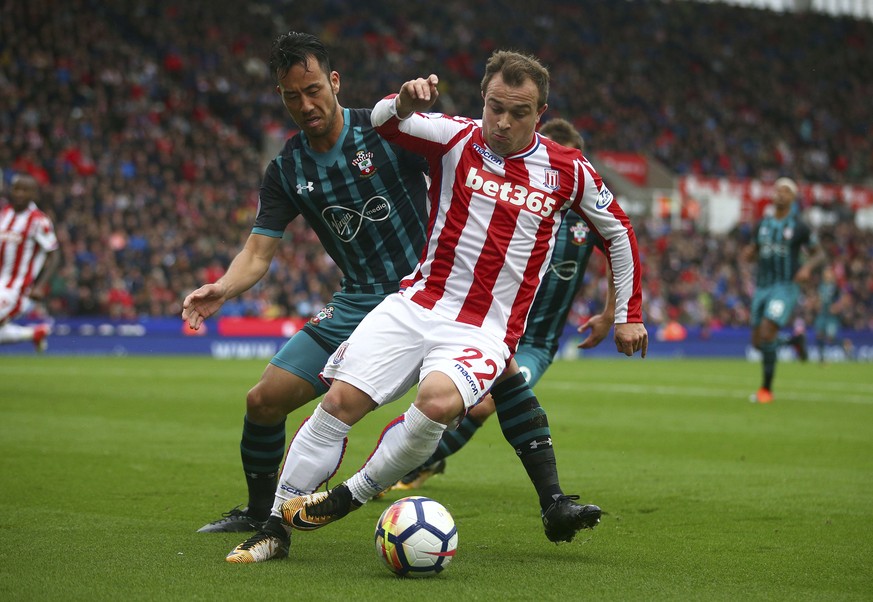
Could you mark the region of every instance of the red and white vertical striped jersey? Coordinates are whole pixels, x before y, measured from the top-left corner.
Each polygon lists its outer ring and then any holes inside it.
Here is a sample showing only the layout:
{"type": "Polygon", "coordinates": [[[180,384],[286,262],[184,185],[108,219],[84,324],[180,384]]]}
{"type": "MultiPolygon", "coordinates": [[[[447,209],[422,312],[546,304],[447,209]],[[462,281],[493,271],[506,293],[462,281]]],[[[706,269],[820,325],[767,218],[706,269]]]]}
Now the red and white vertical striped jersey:
{"type": "Polygon", "coordinates": [[[578,150],[566,148],[536,134],[528,147],[511,156],[502,157],[490,150],[485,142],[480,121],[431,113],[415,113],[401,121],[396,115],[394,94],[376,104],[370,118],[381,136],[428,159],[431,179],[428,239],[417,267],[402,283],[403,295],[445,317],[482,327],[502,338],[513,352],[523,331],[533,299],[550,260],[556,233],[566,209],[576,211],[603,239],[616,284],[616,323],[641,322],[641,285],[639,259],[634,233],[628,219],[589,162],[578,150]]]}
{"type": "Polygon", "coordinates": [[[0,288],[12,289],[22,294],[27,291],[45,263],[47,254],[58,248],[58,243],[51,220],[31,202],[25,210],[16,213],[10,204],[0,208],[0,288]]]}

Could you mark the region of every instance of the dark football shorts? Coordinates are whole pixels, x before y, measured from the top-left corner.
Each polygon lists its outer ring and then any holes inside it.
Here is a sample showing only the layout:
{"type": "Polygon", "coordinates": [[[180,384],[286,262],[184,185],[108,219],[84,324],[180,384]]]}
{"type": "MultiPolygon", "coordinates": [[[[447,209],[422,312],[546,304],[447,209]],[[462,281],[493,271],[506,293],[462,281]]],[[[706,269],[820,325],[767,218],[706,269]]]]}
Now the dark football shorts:
{"type": "Polygon", "coordinates": [[[338,292],[334,294],[330,302],[306,323],[303,329],[294,334],[269,362],[273,365],[292,373],[312,384],[318,397],[326,393],[328,386],[319,376],[329,358],[339,345],[348,339],[354,329],[367,314],[384,299],[386,295],[376,294],[358,294],[338,292]]]}

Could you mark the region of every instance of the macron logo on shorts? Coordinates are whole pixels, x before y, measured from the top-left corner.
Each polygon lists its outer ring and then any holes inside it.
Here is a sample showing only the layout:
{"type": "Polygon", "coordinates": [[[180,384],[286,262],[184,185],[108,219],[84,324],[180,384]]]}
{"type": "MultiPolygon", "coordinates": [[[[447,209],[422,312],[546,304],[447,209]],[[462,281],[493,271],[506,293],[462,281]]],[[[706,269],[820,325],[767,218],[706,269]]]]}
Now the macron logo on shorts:
{"type": "Polygon", "coordinates": [[[455,366],[463,377],[464,377],[473,393],[474,397],[478,398],[480,394],[480,390],[476,381],[473,377],[460,363],[456,363],[455,366]]]}

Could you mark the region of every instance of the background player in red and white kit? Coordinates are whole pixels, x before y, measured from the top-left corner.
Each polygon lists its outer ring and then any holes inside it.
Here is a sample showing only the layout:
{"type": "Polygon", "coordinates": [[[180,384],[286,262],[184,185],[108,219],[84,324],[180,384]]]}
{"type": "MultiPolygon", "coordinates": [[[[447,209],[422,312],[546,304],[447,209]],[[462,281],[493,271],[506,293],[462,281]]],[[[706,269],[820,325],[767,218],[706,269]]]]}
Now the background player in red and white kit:
{"type": "Polygon", "coordinates": [[[48,282],[59,264],[58,243],[51,220],[36,206],[37,182],[32,176],[20,174],[13,177],[8,203],[0,207],[0,344],[32,341],[38,351],[44,351],[50,325],[22,326],[11,322],[15,318],[28,313],[33,308],[34,302],[42,300],[46,296],[48,282]]]}
{"type": "MultiPolygon", "coordinates": [[[[640,268],[635,236],[626,216],[582,153],[534,136],[536,124],[547,107],[549,73],[535,58],[499,50],[489,59],[482,88],[485,105],[482,122],[436,114],[421,115],[437,101],[436,75],[405,82],[399,94],[381,100],[370,116],[380,135],[428,158],[431,176],[428,239],[419,265],[402,284],[402,289],[379,304],[330,358],[323,374],[334,383],[291,443],[279,488],[301,494],[280,504],[285,533],[261,539],[258,546],[242,544],[228,554],[229,562],[259,562],[282,554],[290,528],[312,530],[339,519],[391,485],[433,453],[445,429],[487,393],[510,360],[524,328],[531,303],[548,264],[564,208],[578,212],[604,240],[616,287],[615,342],[620,353],[646,352],[648,337],[641,318],[640,268]],[[341,461],[349,428],[372,410],[400,397],[418,382],[418,394],[409,409],[386,427],[375,451],[361,470],[331,491],[308,494],[335,473],[341,461]]],[[[600,520],[600,509],[590,504],[591,528],[600,520]]]]}

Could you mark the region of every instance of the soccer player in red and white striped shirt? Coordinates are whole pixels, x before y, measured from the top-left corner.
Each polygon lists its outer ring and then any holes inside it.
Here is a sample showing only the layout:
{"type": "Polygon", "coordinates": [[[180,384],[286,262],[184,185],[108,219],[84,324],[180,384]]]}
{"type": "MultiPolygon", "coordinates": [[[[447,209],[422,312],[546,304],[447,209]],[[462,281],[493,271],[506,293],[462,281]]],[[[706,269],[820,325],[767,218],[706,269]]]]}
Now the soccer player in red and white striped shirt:
{"type": "Polygon", "coordinates": [[[42,300],[46,294],[48,281],[57,268],[59,261],[57,252],[58,243],[51,220],[36,206],[37,190],[36,180],[32,176],[19,174],[13,177],[8,203],[0,207],[0,344],[32,341],[38,351],[44,351],[49,330],[49,325],[23,326],[13,323],[13,319],[29,312],[36,301],[42,300]]]}
{"type": "MultiPolygon", "coordinates": [[[[431,455],[448,425],[456,425],[465,412],[488,392],[510,362],[536,292],[548,264],[564,209],[579,213],[603,239],[613,274],[616,292],[615,340],[619,353],[645,355],[648,338],[641,317],[640,267],[635,237],[628,219],[583,154],[543,139],[534,130],[547,105],[549,72],[533,57],[498,50],[489,60],[481,87],[485,104],[482,121],[424,113],[437,101],[437,75],[405,82],[399,93],[377,103],[370,118],[379,133],[399,145],[423,155],[429,162],[431,180],[428,240],[417,267],[403,282],[403,288],[380,303],[330,358],[323,375],[333,380],[330,390],[291,442],[272,514],[281,514],[285,529],[312,530],[339,519],[391,485],[431,455]],[[361,470],[329,492],[312,493],[339,469],[350,427],[375,408],[398,399],[417,383],[419,388],[413,405],[385,428],[376,449],[361,470]]],[[[257,562],[279,556],[281,534],[261,533],[227,555],[230,562],[257,562]]],[[[575,506],[580,523],[567,526],[565,541],[580,528],[595,526],[601,514],[595,505],[575,506]]],[[[534,440],[535,445],[552,445],[534,440]]]]}

